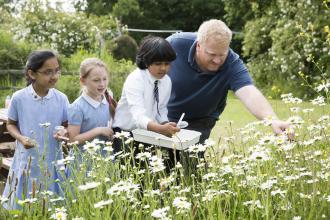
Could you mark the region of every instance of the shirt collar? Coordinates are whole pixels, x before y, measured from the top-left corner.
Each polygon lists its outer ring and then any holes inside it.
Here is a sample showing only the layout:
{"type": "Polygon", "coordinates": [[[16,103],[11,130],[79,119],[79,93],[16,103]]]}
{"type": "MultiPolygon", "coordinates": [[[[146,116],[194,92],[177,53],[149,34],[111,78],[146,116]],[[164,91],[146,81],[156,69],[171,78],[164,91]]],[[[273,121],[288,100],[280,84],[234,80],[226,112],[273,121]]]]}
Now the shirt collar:
{"type": "Polygon", "coordinates": [[[190,48],[188,56],[188,62],[192,68],[193,68],[199,72],[201,72],[203,71],[199,68],[197,63],[195,59],[196,49],[197,44],[197,40],[195,40],[190,48]]]}
{"type": "Polygon", "coordinates": [[[48,99],[49,99],[53,96],[54,90],[53,92],[53,88],[49,89],[49,90],[46,96],[42,97],[37,94],[34,89],[31,83],[28,87],[28,93],[32,96],[33,100],[48,99]]]}
{"type": "Polygon", "coordinates": [[[103,104],[107,104],[107,101],[104,95],[103,98],[101,102],[95,100],[89,96],[84,92],[83,91],[82,96],[89,104],[95,108],[98,108],[101,103],[103,104]]]}

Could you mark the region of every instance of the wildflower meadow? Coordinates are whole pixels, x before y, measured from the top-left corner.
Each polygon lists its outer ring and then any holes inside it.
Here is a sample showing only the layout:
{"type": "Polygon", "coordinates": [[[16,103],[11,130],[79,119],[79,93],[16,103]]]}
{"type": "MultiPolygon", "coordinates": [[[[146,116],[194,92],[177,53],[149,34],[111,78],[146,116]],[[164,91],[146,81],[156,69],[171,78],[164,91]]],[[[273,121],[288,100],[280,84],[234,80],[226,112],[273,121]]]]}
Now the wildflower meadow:
{"type": "MultiPolygon", "coordinates": [[[[139,22],[144,25],[151,21],[152,15],[159,11],[159,22],[150,23],[149,29],[169,24],[164,21],[165,11],[182,10],[166,17],[180,23],[187,19],[186,23],[208,16],[201,15],[204,5],[217,13],[216,17],[227,19],[235,30],[241,28],[242,32],[236,33],[234,40],[240,40],[241,51],[256,84],[266,95],[281,99],[281,104],[275,109],[285,113],[281,119],[290,121],[291,127],[280,135],[275,135],[271,130],[272,117],[235,127],[235,118],[225,130],[223,114],[214,130],[216,139],[208,139],[202,144],[193,145],[181,152],[181,158],[170,171],[166,165],[167,154],[161,146],[154,145],[150,146],[139,145],[141,152],[134,156],[133,150],[134,138],[127,132],[116,133],[114,137],[122,139],[122,151],[114,153],[112,141],[104,142],[96,139],[80,147],[75,143],[61,143],[66,154],[63,160],[53,161],[53,166],[60,172],[58,180],[62,192],[58,195],[46,189],[50,182],[43,157],[39,157],[40,169],[44,177],[40,182],[32,181],[32,192],[25,190],[23,200],[16,200],[21,210],[7,210],[1,207],[10,201],[0,195],[0,219],[53,219],[57,220],[150,219],[168,220],[173,219],[251,219],[278,219],[301,220],[330,219],[330,92],[329,61],[330,55],[329,0],[317,1],[304,0],[288,1],[281,0],[267,1],[222,1],[206,4],[201,1],[182,2],[168,1],[169,7],[158,9],[157,1],[114,1],[122,4],[106,4],[102,1],[74,1],[79,5],[85,2],[88,11],[78,10],[74,15],[42,7],[38,9],[39,0],[29,0],[21,10],[20,16],[16,16],[16,11],[0,7],[0,31],[0,50],[4,61],[0,63],[6,69],[24,65],[23,59],[30,49],[41,45],[59,50],[65,57],[63,70],[76,70],[83,57],[108,54],[110,50],[107,46],[117,36],[128,31],[124,21],[139,22]],[[97,15],[103,10],[108,11],[109,5],[115,5],[111,13],[125,12],[121,22],[111,14],[97,15]],[[185,14],[178,19],[177,14],[185,13],[187,7],[198,11],[191,15],[185,14]],[[143,2],[146,9],[152,8],[148,14],[137,2],[143,2]],[[223,7],[214,6],[223,2],[223,7]],[[202,153],[206,155],[202,158],[198,156],[202,153]],[[214,9],[225,9],[220,12],[214,9]]],[[[114,90],[115,98],[120,95],[121,87],[127,74],[133,66],[132,62],[123,60],[119,61],[108,55],[104,58],[112,69],[111,86],[114,90]]],[[[78,75],[61,79],[60,89],[74,100],[79,86],[78,75]]],[[[234,115],[238,121],[245,118],[244,114],[234,115]]],[[[16,183],[17,179],[9,175],[6,180],[16,183]]],[[[29,164],[24,172],[25,177],[29,179],[29,164]]],[[[49,126],[46,121],[42,126],[47,134],[49,126]]],[[[4,90],[0,98],[12,91],[4,90]]],[[[15,192],[15,183],[11,191],[15,192]]]]}
{"type": "MultiPolygon", "coordinates": [[[[142,152],[134,156],[132,150],[133,139],[127,132],[117,133],[116,137],[123,139],[123,151],[113,154],[112,142],[96,141],[84,144],[82,153],[74,143],[68,145],[72,153],[62,160],[53,163],[64,175],[70,171],[70,177],[61,179],[63,194],[59,195],[43,190],[42,186],[34,185],[33,190],[25,199],[16,201],[22,206],[22,210],[9,211],[1,210],[0,219],[38,219],[42,218],[53,219],[330,219],[330,163],[329,134],[330,120],[329,107],[326,103],[330,85],[328,81],[319,91],[327,94],[312,100],[310,104],[306,104],[300,99],[289,94],[282,95],[283,106],[287,106],[290,115],[287,120],[291,122],[293,128],[282,135],[275,136],[269,128],[272,119],[249,123],[235,132],[235,136],[231,136],[217,142],[208,139],[205,143],[191,146],[181,154],[185,157],[171,170],[167,171],[164,162],[166,156],[159,146],[145,147],[141,145],[142,152]],[[295,136],[294,140],[288,140],[288,133],[294,132],[295,136]],[[197,156],[201,152],[205,152],[205,158],[201,159],[197,156]],[[101,150],[107,154],[100,154],[101,150]]],[[[7,203],[7,198],[1,198],[1,204],[7,203]]]]}

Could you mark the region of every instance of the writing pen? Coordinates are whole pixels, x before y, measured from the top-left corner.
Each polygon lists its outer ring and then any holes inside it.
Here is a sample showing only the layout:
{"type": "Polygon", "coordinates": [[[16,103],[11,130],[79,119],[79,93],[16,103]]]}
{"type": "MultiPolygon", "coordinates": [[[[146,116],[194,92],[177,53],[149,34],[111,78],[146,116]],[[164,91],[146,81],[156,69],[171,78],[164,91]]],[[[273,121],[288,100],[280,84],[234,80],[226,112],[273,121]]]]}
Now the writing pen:
{"type": "Polygon", "coordinates": [[[182,121],[184,116],[185,116],[185,112],[184,114],[183,112],[178,122],[177,123],[176,127],[179,127],[179,125],[182,121]]]}

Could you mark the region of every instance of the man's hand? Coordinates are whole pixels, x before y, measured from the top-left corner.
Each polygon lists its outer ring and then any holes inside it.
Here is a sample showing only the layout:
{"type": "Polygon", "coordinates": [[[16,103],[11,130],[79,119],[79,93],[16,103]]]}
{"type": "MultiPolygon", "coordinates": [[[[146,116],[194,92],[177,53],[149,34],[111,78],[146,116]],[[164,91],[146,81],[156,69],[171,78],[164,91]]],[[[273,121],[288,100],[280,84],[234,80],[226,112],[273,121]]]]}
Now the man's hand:
{"type": "Polygon", "coordinates": [[[280,134],[284,132],[287,132],[289,140],[293,140],[294,137],[294,133],[292,128],[288,122],[280,121],[282,120],[277,119],[276,115],[273,110],[270,104],[260,91],[254,86],[252,85],[248,85],[241,88],[235,92],[235,94],[242,102],[249,111],[249,112],[253,114],[257,119],[262,120],[269,117],[273,118],[271,124],[274,133],[276,134],[280,134]]]}
{"type": "Polygon", "coordinates": [[[291,127],[289,122],[282,121],[278,119],[273,119],[271,123],[271,127],[272,127],[274,133],[277,134],[283,134],[281,133],[286,132],[289,140],[293,140],[294,138],[294,131],[292,127],[291,127]]]}

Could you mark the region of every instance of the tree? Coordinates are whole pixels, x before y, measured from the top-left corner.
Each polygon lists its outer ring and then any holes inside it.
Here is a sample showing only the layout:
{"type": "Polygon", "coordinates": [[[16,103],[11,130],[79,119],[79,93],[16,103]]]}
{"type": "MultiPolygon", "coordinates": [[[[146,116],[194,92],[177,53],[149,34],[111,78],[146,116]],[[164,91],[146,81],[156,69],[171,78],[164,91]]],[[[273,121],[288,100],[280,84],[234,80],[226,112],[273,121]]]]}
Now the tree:
{"type": "Polygon", "coordinates": [[[106,16],[98,17],[94,15],[90,15],[88,19],[85,13],[78,12],[74,14],[70,14],[53,9],[49,7],[45,8],[39,0],[31,0],[26,2],[18,18],[14,22],[13,28],[11,28],[16,38],[23,39],[36,44],[49,46],[53,49],[57,50],[62,54],[68,56],[70,55],[80,48],[93,51],[101,49],[102,40],[109,40],[119,35],[120,29],[120,25],[117,20],[110,16],[106,16]]]}
{"type": "Polygon", "coordinates": [[[325,3],[321,1],[311,1],[297,0],[293,2],[282,0],[274,0],[264,12],[249,21],[245,25],[243,47],[244,54],[249,60],[248,66],[255,79],[260,86],[267,89],[269,94],[273,96],[278,96],[282,93],[286,93],[293,92],[300,97],[309,96],[314,94],[310,88],[306,88],[300,89],[302,84],[312,84],[321,80],[329,79],[330,75],[330,57],[329,22],[330,18],[329,9],[325,3]],[[273,90],[270,93],[270,88],[278,88],[273,90]]]}
{"type": "MultiPolygon", "coordinates": [[[[206,4],[204,0],[168,0],[164,1],[144,0],[120,0],[114,1],[98,0],[96,1],[87,1],[87,7],[85,11],[89,13],[102,14],[106,12],[111,13],[120,19],[121,23],[126,24],[129,28],[150,29],[167,29],[189,31],[196,31],[200,24],[205,20],[212,18],[217,18],[224,19],[224,6],[222,0],[209,0],[206,4]]],[[[147,34],[145,33],[141,34],[135,33],[131,33],[131,35],[138,40],[147,34]]],[[[165,37],[170,34],[156,34],[165,37]]]]}
{"type": "Polygon", "coordinates": [[[118,0],[76,0],[74,6],[77,11],[82,11],[86,12],[89,17],[90,14],[99,15],[106,15],[110,13],[111,12],[114,5],[117,1],[118,0]]]}
{"type": "Polygon", "coordinates": [[[256,19],[264,15],[265,11],[276,1],[271,0],[267,1],[261,0],[244,0],[236,1],[226,0],[222,0],[224,5],[225,13],[225,19],[230,27],[234,30],[239,31],[243,31],[244,27],[246,23],[247,22],[251,20],[256,19]]]}
{"type": "Polygon", "coordinates": [[[117,17],[121,22],[125,21],[125,24],[133,23],[135,21],[133,20],[138,20],[142,19],[143,14],[141,11],[139,4],[136,0],[118,0],[118,2],[113,5],[112,12],[113,16],[117,17]]]}

